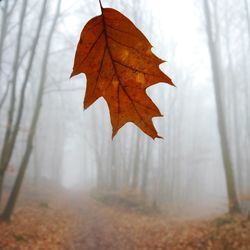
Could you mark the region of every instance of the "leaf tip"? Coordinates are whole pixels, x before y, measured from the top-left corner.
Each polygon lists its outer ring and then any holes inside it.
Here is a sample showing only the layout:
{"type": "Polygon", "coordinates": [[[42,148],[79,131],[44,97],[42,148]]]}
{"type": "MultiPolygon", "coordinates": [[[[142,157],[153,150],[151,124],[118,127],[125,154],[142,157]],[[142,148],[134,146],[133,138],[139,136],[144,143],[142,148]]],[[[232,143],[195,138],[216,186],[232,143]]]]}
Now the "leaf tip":
{"type": "Polygon", "coordinates": [[[157,135],[151,138],[155,141],[155,139],[164,139],[161,135],[160,137],[157,133],[157,135]]]}
{"type": "Polygon", "coordinates": [[[91,104],[87,104],[85,101],[83,104],[83,109],[86,110],[90,105],[91,104]]]}
{"type": "Polygon", "coordinates": [[[76,75],[74,71],[72,71],[72,73],[70,75],[70,79],[74,76],[76,75]]]}
{"type": "Polygon", "coordinates": [[[115,135],[116,137],[117,132],[118,131],[114,132],[113,130],[112,135],[112,140],[113,142],[115,135]]]}
{"type": "Polygon", "coordinates": [[[176,87],[176,86],[172,80],[172,79],[167,76],[166,75],[164,82],[174,87],[176,87]]]}
{"type": "Polygon", "coordinates": [[[178,87],[171,81],[171,83],[169,83],[170,85],[176,88],[178,87]]]}

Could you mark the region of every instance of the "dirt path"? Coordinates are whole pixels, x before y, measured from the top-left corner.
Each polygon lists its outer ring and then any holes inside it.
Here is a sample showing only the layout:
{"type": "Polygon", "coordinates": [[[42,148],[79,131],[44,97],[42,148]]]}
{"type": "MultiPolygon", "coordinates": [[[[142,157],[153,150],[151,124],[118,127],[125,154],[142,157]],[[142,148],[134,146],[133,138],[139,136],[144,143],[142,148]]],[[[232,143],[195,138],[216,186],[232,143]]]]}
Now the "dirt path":
{"type": "Polygon", "coordinates": [[[90,198],[85,197],[82,201],[82,205],[78,208],[78,216],[75,222],[76,231],[73,235],[72,241],[69,242],[69,246],[66,246],[66,249],[73,250],[80,250],[115,249],[133,249],[132,245],[128,241],[125,235],[121,235],[117,226],[118,213],[113,210],[108,211],[108,209],[104,207],[100,204],[90,198]]]}
{"type": "Polygon", "coordinates": [[[78,215],[74,223],[75,232],[64,250],[159,250],[240,250],[238,249],[250,250],[250,239],[249,235],[250,229],[250,222],[240,217],[236,217],[230,218],[226,217],[218,221],[218,225],[213,221],[188,221],[166,218],[162,216],[149,216],[130,212],[124,209],[106,206],[88,197],[84,197],[82,201],[78,201],[79,205],[77,209],[78,215]]]}
{"type": "Polygon", "coordinates": [[[149,217],[115,208],[107,207],[90,198],[85,197],[82,201],[82,205],[78,206],[78,216],[75,222],[75,228],[76,230],[68,246],[64,249],[71,250],[119,250],[148,249],[168,249],[172,250],[177,249],[204,249],[202,242],[199,238],[202,238],[206,232],[204,224],[192,228],[191,236],[189,240],[186,240],[190,235],[188,222],[184,224],[178,221],[170,221],[167,223],[159,217],[149,217]],[[175,241],[179,239],[179,243],[175,241]]]}

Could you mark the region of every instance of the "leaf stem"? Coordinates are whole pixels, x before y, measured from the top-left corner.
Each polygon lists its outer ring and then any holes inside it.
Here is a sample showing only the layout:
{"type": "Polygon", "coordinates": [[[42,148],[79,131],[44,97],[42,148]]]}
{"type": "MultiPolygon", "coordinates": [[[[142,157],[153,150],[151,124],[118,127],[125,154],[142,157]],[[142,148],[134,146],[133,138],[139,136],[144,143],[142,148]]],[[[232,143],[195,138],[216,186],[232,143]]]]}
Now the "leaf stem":
{"type": "Polygon", "coordinates": [[[99,0],[99,4],[102,11],[103,10],[103,6],[102,5],[101,0],[99,0]]]}

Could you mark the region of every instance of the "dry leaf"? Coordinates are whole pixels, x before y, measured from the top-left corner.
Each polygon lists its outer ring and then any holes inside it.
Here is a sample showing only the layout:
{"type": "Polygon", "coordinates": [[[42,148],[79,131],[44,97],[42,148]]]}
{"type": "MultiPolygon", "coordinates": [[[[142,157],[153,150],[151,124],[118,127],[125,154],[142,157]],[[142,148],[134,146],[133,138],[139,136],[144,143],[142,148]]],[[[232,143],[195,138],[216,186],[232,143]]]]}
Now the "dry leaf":
{"type": "Polygon", "coordinates": [[[109,107],[114,137],[119,129],[128,122],[132,122],[137,125],[140,129],[153,138],[159,137],[156,130],[153,125],[151,118],[161,116],[159,110],[146,93],[146,88],[160,82],[164,82],[173,85],[172,80],[159,69],[159,65],[164,62],[153,54],[151,50],[152,46],[144,35],[135,26],[129,19],[116,10],[109,8],[102,8],[102,15],[95,17],[88,22],[82,31],[76,52],[72,76],[85,72],[87,79],[87,87],[84,102],[84,108],[88,108],[92,104],[100,97],[104,97],[109,107]]]}

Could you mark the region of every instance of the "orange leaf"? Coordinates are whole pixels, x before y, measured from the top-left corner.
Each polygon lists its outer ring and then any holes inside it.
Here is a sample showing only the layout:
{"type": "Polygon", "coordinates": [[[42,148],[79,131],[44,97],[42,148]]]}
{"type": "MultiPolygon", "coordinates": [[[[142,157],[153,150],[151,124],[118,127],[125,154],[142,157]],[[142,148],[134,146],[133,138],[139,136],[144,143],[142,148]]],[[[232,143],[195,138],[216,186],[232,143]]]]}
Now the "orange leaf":
{"type": "Polygon", "coordinates": [[[134,122],[140,129],[153,138],[159,137],[156,130],[153,125],[151,118],[161,116],[159,110],[146,93],[146,88],[156,83],[163,82],[174,85],[169,77],[164,74],[159,68],[159,65],[164,62],[153,54],[151,50],[152,46],[147,39],[135,26],[131,21],[119,12],[112,8],[102,8],[102,15],[95,17],[88,22],[82,31],[76,52],[73,70],[71,77],[81,73],[85,73],[87,78],[87,84],[86,93],[84,101],[84,108],[88,108],[92,104],[100,97],[104,97],[109,107],[114,137],[119,129],[128,122],[134,122]]]}

